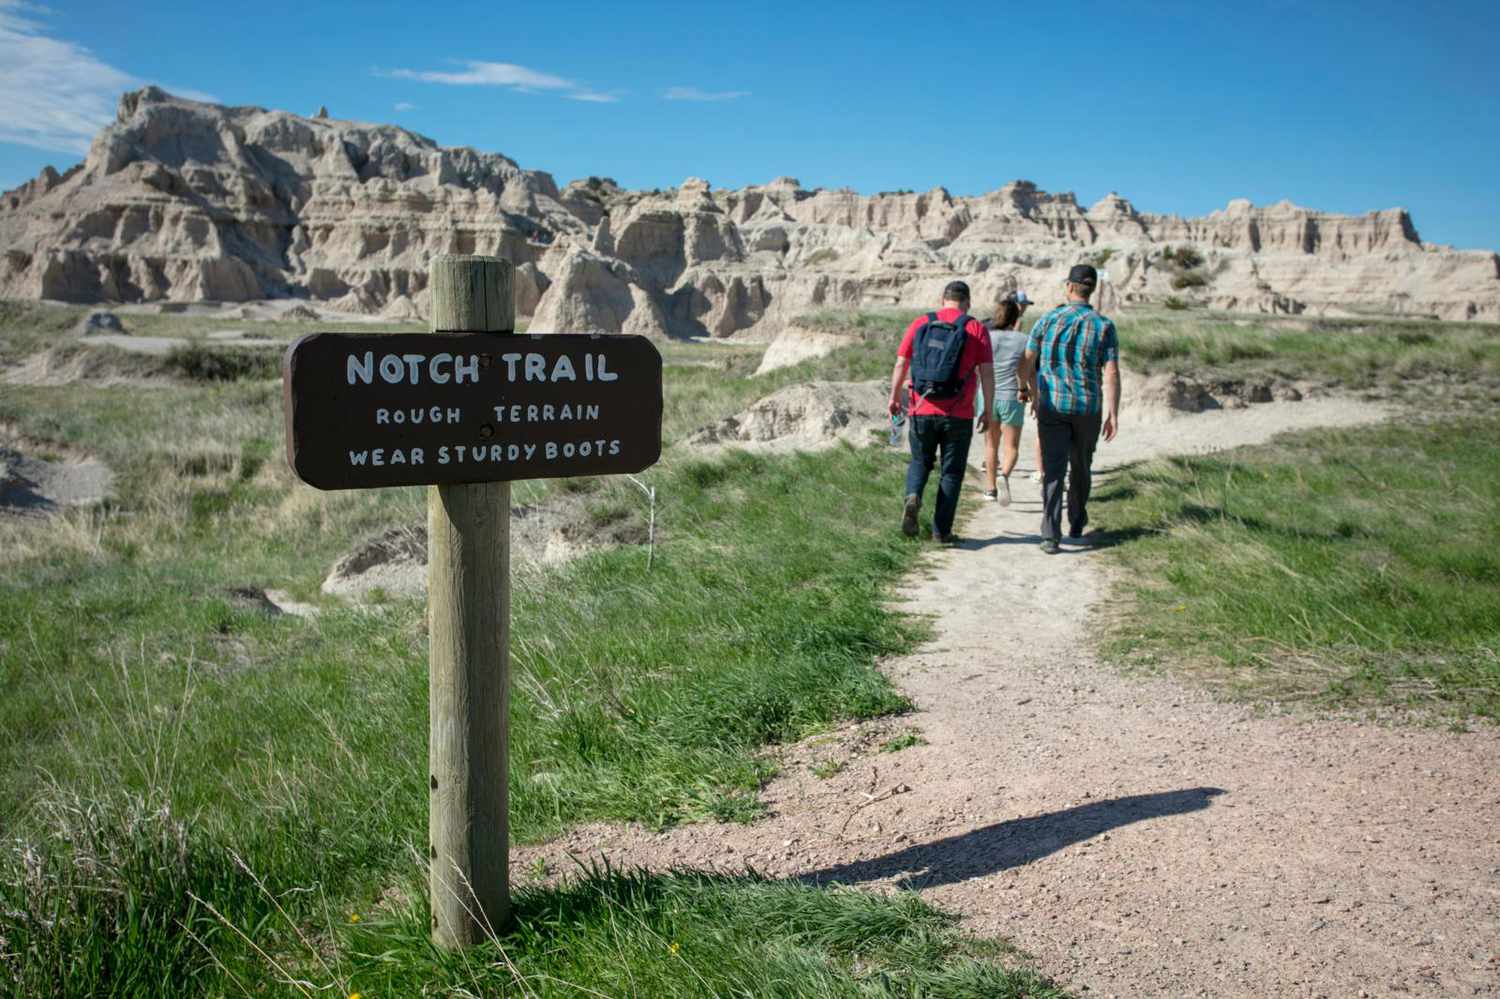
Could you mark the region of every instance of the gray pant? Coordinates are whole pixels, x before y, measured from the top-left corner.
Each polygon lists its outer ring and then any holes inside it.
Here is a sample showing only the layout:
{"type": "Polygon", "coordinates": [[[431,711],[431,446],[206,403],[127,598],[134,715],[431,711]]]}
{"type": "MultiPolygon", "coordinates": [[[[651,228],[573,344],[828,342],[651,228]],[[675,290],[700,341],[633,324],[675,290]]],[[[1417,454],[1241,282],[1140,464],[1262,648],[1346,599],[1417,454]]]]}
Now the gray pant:
{"type": "Polygon", "coordinates": [[[1086,506],[1091,488],[1091,463],[1102,425],[1102,414],[1066,414],[1043,408],[1038,415],[1037,424],[1042,453],[1043,475],[1043,506],[1041,533],[1044,539],[1059,540],[1063,497],[1063,479],[1068,478],[1067,505],[1070,533],[1081,534],[1088,521],[1086,506]]]}

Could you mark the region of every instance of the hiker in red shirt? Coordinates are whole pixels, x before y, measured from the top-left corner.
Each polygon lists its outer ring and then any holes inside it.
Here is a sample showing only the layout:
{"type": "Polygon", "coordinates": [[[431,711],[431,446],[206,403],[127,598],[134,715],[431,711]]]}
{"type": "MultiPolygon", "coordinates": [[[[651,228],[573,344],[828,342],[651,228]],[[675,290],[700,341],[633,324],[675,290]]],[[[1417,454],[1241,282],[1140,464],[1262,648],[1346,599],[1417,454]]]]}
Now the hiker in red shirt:
{"type": "Polygon", "coordinates": [[[971,294],[965,281],[952,281],[944,288],[940,310],[915,319],[905,333],[893,371],[889,407],[892,417],[905,410],[910,413],[909,443],[912,455],[907,474],[902,529],[907,536],[917,536],[921,495],[940,451],[941,468],[932,532],[933,539],[949,545],[957,540],[952,530],[973,432],[986,432],[989,414],[983,412],[975,422],[975,388],[982,383],[985,399],[995,398],[991,344],[983,323],[967,315],[971,294]],[[908,371],[912,374],[910,387],[906,386],[908,371]]]}

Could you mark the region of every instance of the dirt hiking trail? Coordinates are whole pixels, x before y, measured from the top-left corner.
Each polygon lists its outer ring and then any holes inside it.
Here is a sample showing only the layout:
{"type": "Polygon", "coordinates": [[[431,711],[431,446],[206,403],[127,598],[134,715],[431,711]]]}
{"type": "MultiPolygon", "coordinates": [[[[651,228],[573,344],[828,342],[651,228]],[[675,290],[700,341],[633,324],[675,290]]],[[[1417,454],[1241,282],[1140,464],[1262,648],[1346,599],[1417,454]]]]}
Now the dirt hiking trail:
{"type": "MultiPolygon", "coordinates": [[[[897,589],[906,609],[934,616],[935,634],[920,650],[882,666],[918,706],[914,715],[855,726],[793,746],[779,756],[782,774],[762,793],[770,814],[752,825],[693,824],[658,834],[636,826],[587,825],[547,844],[515,850],[512,870],[520,879],[541,858],[557,873],[602,854],[616,866],[687,866],[917,891],[980,935],[1003,935],[1034,957],[1038,968],[1083,996],[1500,996],[1500,734],[1265,715],[1166,679],[1123,676],[1095,661],[1090,616],[1108,596],[1102,555],[1074,545],[1051,557],[1038,550],[1039,490],[1028,478],[1034,425],[1028,423],[1011,508],[982,502],[971,481],[960,507],[962,545],[938,553],[897,589]],[[926,743],[887,753],[876,747],[912,727],[926,743]]],[[[1371,422],[1384,414],[1371,404],[1325,397],[1125,426],[1095,457],[1100,470],[1143,458],[1262,442],[1281,430],[1371,422]]],[[[897,530],[900,498],[892,497],[891,526],[897,530]]]]}

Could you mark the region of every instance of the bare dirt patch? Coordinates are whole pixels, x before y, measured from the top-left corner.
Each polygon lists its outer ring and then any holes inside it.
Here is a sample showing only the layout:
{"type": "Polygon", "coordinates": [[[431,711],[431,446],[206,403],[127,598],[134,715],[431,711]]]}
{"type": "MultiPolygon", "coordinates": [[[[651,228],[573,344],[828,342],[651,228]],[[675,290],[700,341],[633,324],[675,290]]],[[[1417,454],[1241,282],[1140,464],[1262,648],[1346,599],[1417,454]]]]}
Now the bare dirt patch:
{"type": "MultiPolygon", "coordinates": [[[[916,725],[926,743],[884,754],[848,731],[793,747],[782,756],[782,774],[763,791],[770,816],[751,825],[691,825],[661,833],[637,826],[589,825],[549,843],[516,851],[518,873],[541,858],[553,872],[602,855],[618,866],[690,866],[920,891],[981,934],[1002,934],[1036,957],[1041,968],[1084,994],[1129,996],[1500,995],[1500,779],[1500,731],[1455,732],[1296,716],[1271,716],[1166,679],[1125,676],[1099,663],[1093,653],[1096,613],[1107,609],[1108,573],[1097,552],[1076,545],[1050,557],[1038,550],[1039,499],[1028,482],[1008,510],[966,492],[962,545],[935,553],[899,590],[911,611],[932,615],[937,633],[923,648],[884,667],[919,708],[912,717],[879,722],[882,739],[896,726],[916,725]]],[[[1384,413],[1371,403],[1332,398],[1215,411],[1154,424],[1127,418],[1121,438],[1098,454],[1103,467],[1154,456],[1259,443],[1285,429],[1370,422],[1384,413]]]]}
{"type": "Polygon", "coordinates": [[[45,457],[19,439],[0,437],[0,515],[44,516],[56,513],[65,508],[88,506],[102,502],[113,493],[114,474],[106,465],[94,458],[68,454],[57,454],[47,451],[45,457]]]}
{"type": "MultiPolygon", "coordinates": [[[[535,504],[517,504],[511,509],[510,532],[512,565],[532,567],[558,566],[593,551],[647,541],[646,527],[635,517],[590,508],[587,495],[560,493],[535,504]]],[[[392,527],[364,541],[336,561],[322,585],[322,592],[358,602],[370,600],[378,592],[390,596],[421,596],[427,589],[427,531],[425,523],[392,527]]]]}

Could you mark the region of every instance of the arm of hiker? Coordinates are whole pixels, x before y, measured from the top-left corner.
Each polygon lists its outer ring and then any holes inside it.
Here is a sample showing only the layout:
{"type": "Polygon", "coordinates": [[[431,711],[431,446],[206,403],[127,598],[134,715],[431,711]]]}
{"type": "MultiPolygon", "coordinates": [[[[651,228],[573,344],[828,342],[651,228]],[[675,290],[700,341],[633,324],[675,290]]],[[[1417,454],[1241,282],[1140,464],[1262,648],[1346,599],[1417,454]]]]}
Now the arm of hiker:
{"type": "Polygon", "coordinates": [[[1039,395],[1036,379],[1036,365],[1037,353],[1028,348],[1022,356],[1018,370],[1020,382],[1026,389],[1030,397],[1030,409],[1032,417],[1036,418],[1039,395]]]}
{"type": "Polygon", "coordinates": [[[1102,430],[1105,441],[1111,441],[1115,438],[1118,428],[1118,411],[1120,395],[1120,375],[1117,361],[1109,361],[1104,365],[1103,372],[1104,420],[1102,430]]]}
{"type": "Polygon", "coordinates": [[[1118,430],[1118,413],[1121,389],[1118,359],[1119,355],[1117,334],[1113,324],[1109,323],[1104,332],[1102,343],[1104,412],[1105,417],[1102,429],[1105,441],[1112,441],[1118,430]]]}
{"type": "Polygon", "coordinates": [[[901,412],[902,408],[901,393],[909,367],[909,360],[905,357],[898,356],[896,363],[893,370],[888,409],[889,414],[894,416],[901,412]]]}
{"type": "Polygon", "coordinates": [[[978,370],[980,385],[983,395],[984,408],[977,413],[976,432],[983,433],[987,431],[991,415],[991,400],[996,400],[995,389],[994,373],[992,364],[982,364],[978,370]]]}

